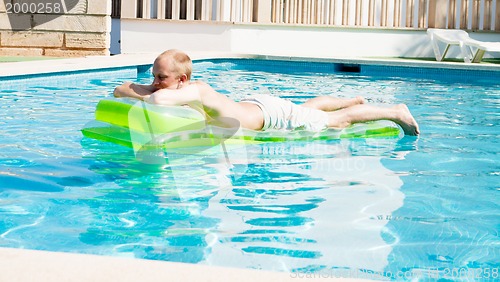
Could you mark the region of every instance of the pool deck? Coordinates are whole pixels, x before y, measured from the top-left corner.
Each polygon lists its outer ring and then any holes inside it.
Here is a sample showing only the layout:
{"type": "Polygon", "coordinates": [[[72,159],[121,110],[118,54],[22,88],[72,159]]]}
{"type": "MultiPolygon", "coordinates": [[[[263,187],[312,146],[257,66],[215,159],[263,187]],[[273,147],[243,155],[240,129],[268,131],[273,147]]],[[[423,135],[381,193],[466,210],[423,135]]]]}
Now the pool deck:
{"type": "MultiPolygon", "coordinates": [[[[292,274],[276,272],[243,269],[227,268],[216,266],[188,264],[115,257],[27,250],[21,249],[0,248],[0,281],[150,281],[262,281],[362,281],[364,280],[330,277],[297,277],[292,274]]],[[[34,60],[0,63],[0,78],[49,73],[90,70],[108,68],[115,68],[140,65],[151,65],[157,54],[131,54],[106,57],[93,57],[49,60],[34,60]]],[[[292,58],[297,60],[318,61],[327,61],[350,64],[367,64],[397,66],[415,66],[427,68],[443,68],[473,70],[484,70],[497,71],[500,75],[500,64],[495,63],[468,64],[461,62],[438,62],[426,60],[390,58],[309,58],[292,58]]],[[[216,58],[263,58],[291,60],[291,57],[285,57],[261,55],[216,53],[190,54],[193,59],[216,58]]]]}

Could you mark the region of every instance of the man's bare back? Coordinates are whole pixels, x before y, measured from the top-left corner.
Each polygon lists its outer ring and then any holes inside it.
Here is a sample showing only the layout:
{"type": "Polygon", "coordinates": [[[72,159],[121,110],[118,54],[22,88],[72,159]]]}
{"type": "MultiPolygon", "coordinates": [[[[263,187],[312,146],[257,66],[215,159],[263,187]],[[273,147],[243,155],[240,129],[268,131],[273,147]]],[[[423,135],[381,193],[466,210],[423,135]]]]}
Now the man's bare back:
{"type": "Polygon", "coordinates": [[[149,96],[145,101],[153,104],[174,105],[187,105],[199,111],[207,117],[208,121],[221,121],[229,119],[233,119],[239,121],[241,127],[254,130],[261,130],[264,122],[263,112],[257,105],[245,102],[235,102],[224,95],[217,92],[210,86],[203,82],[192,82],[180,89],[173,90],[167,89],[159,90],[149,96]]]}

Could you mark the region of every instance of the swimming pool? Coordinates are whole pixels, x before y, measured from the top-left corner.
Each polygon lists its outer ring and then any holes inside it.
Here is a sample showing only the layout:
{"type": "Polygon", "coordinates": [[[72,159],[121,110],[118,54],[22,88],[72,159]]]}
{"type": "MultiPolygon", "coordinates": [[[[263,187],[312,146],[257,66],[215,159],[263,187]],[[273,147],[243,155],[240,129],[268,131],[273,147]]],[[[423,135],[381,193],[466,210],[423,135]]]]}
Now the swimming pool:
{"type": "MultiPolygon", "coordinates": [[[[195,63],[195,79],[203,79],[221,92],[237,99],[256,93],[271,93],[299,102],[318,95],[331,94],[342,97],[362,95],[370,102],[382,105],[407,103],[421,126],[422,136],[397,139],[365,139],[272,143],[248,146],[243,154],[231,154],[231,167],[211,151],[182,156],[175,165],[147,164],[138,161],[131,149],[82,137],[80,130],[93,116],[94,107],[100,99],[111,97],[111,90],[126,79],[149,83],[150,75],[145,68],[127,68],[46,76],[35,76],[0,81],[0,246],[68,252],[86,253],[293,272],[296,277],[311,275],[400,279],[404,277],[498,277],[500,209],[497,201],[500,166],[497,159],[499,130],[500,82],[494,74],[472,76],[474,72],[447,71],[330,64],[331,63],[248,60],[202,60],[195,63]]],[[[177,151],[168,156],[174,160],[177,151]]]]}

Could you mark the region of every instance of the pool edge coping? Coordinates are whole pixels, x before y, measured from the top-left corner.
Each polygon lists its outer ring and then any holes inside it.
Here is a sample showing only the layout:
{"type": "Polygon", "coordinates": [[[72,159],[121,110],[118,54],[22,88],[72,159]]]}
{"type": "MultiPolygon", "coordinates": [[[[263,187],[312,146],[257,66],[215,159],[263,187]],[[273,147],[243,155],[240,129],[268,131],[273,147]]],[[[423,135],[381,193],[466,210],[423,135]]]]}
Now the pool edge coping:
{"type": "MultiPolygon", "coordinates": [[[[0,78],[4,78],[46,74],[53,74],[65,72],[83,71],[137,66],[146,65],[151,65],[158,54],[146,53],[142,54],[124,54],[112,56],[92,56],[86,57],[51,60],[31,61],[1,63],[0,78]]],[[[345,64],[361,64],[383,66],[432,68],[461,70],[482,71],[496,71],[500,72],[500,64],[486,63],[439,62],[433,61],[421,61],[413,59],[403,58],[391,58],[335,57],[310,57],[257,54],[244,54],[217,52],[194,52],[189,54],[193,60],[224,59],[239,58],[296,61],[319,62],[327,62],[345,64]]]]}
{"type": "Polygon", "coordinates": [[[6,248],[0,248],[0,264],[2,268],[0,275],[0,281],[36,281],[40,282],[65,281],[107,281],[181,281],[185,282],[212,281],[270,282],[281,281],[372,281],[363,279],[327,277],[318,274],[313,277],[301,276],[289,273],[205,265],[139,259],[135,258],[102,256],[98,255],[68,253],[21,249],[6,248]]]}

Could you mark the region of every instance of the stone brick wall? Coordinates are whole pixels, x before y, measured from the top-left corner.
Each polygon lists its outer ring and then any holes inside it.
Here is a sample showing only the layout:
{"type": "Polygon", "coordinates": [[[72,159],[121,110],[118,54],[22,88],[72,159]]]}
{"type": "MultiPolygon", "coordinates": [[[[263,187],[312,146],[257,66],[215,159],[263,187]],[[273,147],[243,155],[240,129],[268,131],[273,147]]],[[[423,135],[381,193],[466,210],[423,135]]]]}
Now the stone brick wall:
{"type": "Polygon", "coordinates": [[[111,23],[111,0],[64,0],[64,9],[60,9],[61,0],[0,0],[0,56],[40,56],[73,57],[95,55],[109,55],[111,23]],[[21,7],[20,3],[27,3],[21,7]]]}

